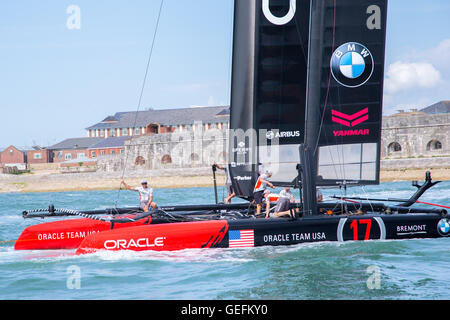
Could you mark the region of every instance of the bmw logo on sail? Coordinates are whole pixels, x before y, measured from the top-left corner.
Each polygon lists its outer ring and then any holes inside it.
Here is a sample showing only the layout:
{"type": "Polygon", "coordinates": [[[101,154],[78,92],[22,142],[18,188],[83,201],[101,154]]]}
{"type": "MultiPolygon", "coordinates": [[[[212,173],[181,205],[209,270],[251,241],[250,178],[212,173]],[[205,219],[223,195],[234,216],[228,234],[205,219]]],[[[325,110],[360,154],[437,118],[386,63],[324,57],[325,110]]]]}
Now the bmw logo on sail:
{"type": "Polygon", "coordinates": [[[361,44],[354,42],[348,42],[336,49],[332,56],[330,65],[332,74],[335,80],[340,84],[346,87],[353,88],[361,86],[367,82],[373,74],[374,68],[374,63],[372,54],[366,47],[361,44]]]}

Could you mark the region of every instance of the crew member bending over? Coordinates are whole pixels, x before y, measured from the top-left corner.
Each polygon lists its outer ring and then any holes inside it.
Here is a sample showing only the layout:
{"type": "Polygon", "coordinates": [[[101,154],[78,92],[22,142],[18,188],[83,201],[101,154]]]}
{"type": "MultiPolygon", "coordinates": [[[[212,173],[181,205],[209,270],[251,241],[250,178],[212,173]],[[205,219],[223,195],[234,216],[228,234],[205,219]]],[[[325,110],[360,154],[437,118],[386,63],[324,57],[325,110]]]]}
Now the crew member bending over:
{"type": "Polygon", "coordinates": [[[291,214],[290,207],[290,203],[294,203],[295,199],[292,193],[291,192],[289,187],[285,187],[280,193],[274,209],[274,213],[270,213],[266,212],[266,218],[270,218],[268,217],[274,218],[289,217],[293,218],[291,214]]]}
{"type": "Polygon", "coordinates": [[[122,179],[122,183],[125,187],[127,189],[131,191],[135,191],[139,193],[140,199],[140,209],[144,211],[148,213],[150,206],[153,210],[157,208],[157,204],[153,201],[153,189],[148,187],[148,184],[146,180],[141,181],[141,187],[138,187],[134,188],[125,183],[122,179]]]}
{"type": "Polygon", "coordinates": [[[254,188],[253,195],[257,208],[256,216],[260,215],[264,196],[265,191],[267,187],[274,188],[273,184],[269,181],[268,180],[272,175],[271,171],[266,171],[266,173],[260,175],[254,188]]]}

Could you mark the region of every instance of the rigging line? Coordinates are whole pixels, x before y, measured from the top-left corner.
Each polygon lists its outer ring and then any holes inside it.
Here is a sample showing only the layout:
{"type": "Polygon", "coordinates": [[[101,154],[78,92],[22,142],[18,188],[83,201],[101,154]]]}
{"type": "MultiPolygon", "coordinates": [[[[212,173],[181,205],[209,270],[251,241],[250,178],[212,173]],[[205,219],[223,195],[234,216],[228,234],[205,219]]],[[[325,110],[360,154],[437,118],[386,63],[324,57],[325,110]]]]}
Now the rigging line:
{"type": "MultiPolygon", "coordinates": [[[[328,100],[331,82],[331,75],[332,77],[331,67],[328,79],[327,92],[325,97],[324,106],[319,129],[319,133],[318,137],[321,135],[323,125],[325,114],[327,107],[328,100]]],[[[335,41],[336,21],[336,0],[333,0],[333,23],[332,44],[332,51],[331,49],[332,54],[333,54],[335,47],[335,41]]],[[[319,138],[318,138],[316,144],[314,151],[314,155],[316,155],[318,148],[319,142],[319,138]]]]}
{"type": "MultiPolygon", "coordinates": [[[[148,76],[151,60],[153,55],[153,51],[158,30],[162,11],[164,2],[164,0],[161,0],[161,3],[159,9],[155,30],[154,32],[151,46],[147,61],[146,69],[140,92],[140,96],[139,96],[137,109],[134,121],[133,130],[135,130],[136,125],[138,117],[139,111],[141,107],[142,100],[144,91],[148,76]]],[[[124,178],[129,154],[129,148],[125,156],[125,161],[123,164],[123,169],[122,173],[121,182],[124,178]]],[[[120,184],[115,205],[116,209],[120,197],[121,185],[120,184]]]]}
{"type": "Polygon", "coordinates": [[[231,110],[231,100],[232,80],[232,67],[233,53],[234,33],[234,1],[230,0],[231,14],[230,13],[231,18],[230,25],[230,32],[229,36],[230,40],[229,47],[229,51],[228,70],[227,79],[228,83],[229,105],[231,110]]]}
{"type": "MultiPolygon", "coordinates": [[[[294,17],[297,34],[300,41],[300,44],[301,50],[303,54],[304,60],[305,58],[305,62],[307,65],[308,58],[307,60],[307,55],[305,51],[305,49],[303,43],[303,38],[300,31],[297,19],[298,18],[294,17]]],[[[293,8],[292,1],[291,3],[290,1],[291,11],[293,8]]]]}
{"type": "Polygon", "coordinates": [[[374,211],[372,204],[370,200],[367,192],[366,191],[364,186],[361,186],[361,187],[363,191],[366,196],[366,202],[367,200],[372,210],[373,213],[374,211]]]}

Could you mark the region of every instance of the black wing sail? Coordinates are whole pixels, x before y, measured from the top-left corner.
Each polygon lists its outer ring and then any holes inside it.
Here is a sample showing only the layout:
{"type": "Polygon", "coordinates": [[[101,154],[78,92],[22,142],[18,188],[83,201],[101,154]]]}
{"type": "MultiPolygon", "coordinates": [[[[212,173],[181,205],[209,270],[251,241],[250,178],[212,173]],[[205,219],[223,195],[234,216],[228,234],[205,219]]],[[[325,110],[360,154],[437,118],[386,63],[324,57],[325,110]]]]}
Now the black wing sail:
{"type": "MultiPolygon", "coordinates": [[[[317,52],[310,51],[310,55],[320,57],[320,75],[309,80],[319,82],[310,94],[320,94],[320,104],[308,106],[317,109],[320,114],[316,117],[319,139],[315,151],[318,158],[318,185],[327,186],[351,184],[363,185],[379,183],[382,109],[387,9],[387,0],[317,0],[321,5],[312,7],[322,11],[321,15],[312,13],[311,30],[322,30],[320,45],[313,47],[317,52]]],[[[313,89],[314,84],[310,83],[313,89]]]]}
{"type": "Polygon", "coordinates": [[[298,174],[296,168],[299,161],[298,149],[304,138],[304,133],[308,50],[309,22],[310,5],[308,0],[235,0],[235,7],[233,59],[230,132],[230,170],[235,189],[239,196],[247,196],[251,197],[259,170],[269,170],[273,173],[272,182],[277,185],[294,185],[298,174]]]}

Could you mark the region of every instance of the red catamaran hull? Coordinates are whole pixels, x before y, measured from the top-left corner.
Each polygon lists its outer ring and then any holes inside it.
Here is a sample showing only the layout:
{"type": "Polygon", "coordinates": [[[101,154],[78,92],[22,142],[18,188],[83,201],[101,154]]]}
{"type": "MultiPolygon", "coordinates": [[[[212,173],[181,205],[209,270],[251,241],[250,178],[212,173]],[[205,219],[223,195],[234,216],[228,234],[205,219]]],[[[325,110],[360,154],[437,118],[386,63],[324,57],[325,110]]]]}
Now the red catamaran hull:
{"type": "MultiPolygon", "coordinates": [[[[75,249],[79,247],[84,238],[92,234],[106,231],[111,229],[111,223],[107,222],[90,219],[74,219],[45,223],[32,226],[26,228],[15,243],[15,250],[44,250],[67,249],[75,249]]],[[[128,228],[145,224],[151,223],[151,218],[125,224],[114,224],[114,229],[128,228]]]]}

